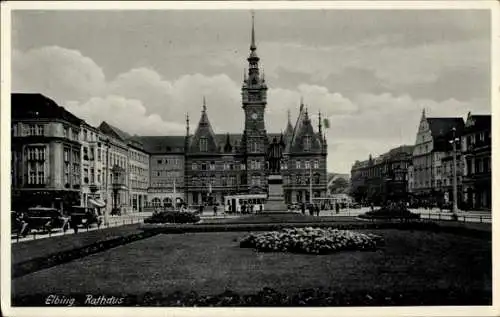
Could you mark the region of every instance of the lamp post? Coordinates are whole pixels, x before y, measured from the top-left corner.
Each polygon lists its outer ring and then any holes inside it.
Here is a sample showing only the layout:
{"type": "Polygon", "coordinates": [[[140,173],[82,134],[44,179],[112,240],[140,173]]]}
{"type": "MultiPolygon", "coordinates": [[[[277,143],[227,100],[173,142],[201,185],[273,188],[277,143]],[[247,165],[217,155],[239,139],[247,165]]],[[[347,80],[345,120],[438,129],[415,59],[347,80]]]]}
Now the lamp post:
{"type": "Polygon", "coordinates": [[[457,166],[456,149],[456,144],[459,140],[460,139],[456,137],[456,129],[455,126],[452,130],[452,140],[448,141],[452,144],[452,148],[453,154],[452,152],[453,162],[453,201],[452,212],[454,216],[456,216],[458,211],[457,200],[457,171],[456,164],[457,166]]]}

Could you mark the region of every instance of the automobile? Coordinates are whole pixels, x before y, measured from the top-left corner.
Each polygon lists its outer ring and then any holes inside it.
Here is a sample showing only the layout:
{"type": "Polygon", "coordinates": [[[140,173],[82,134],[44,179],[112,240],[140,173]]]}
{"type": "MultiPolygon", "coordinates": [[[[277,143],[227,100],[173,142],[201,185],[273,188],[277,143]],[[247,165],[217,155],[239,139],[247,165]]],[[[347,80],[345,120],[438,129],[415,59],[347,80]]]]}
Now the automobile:
{"type": "Polygon", "coordinates": [[[46,232],[51,232],[55,230],[61,230],[61,229],[65,232],[69,227],[69,218],[63,215],[62,212],[55,208],[39,207],[32,207],[27,210],[24,216],[24,220],[26,224],[25,230],[21,234],[27,234],[33,230],[36,230],[46,232]]]}
{"type": "Polygon", "coordinates": [[[95,208],[80,206],[72,206],[70,213],[70,217],[71,227],[80,226],[87,228],[94,224],[100,227],[103,221],[101,216],[97,213],[95,208]]]}
{"type": "Polygon", "coordinates": [[[13,211],[11,211],[11,234],[17,234],[15,235],[25,236],[27,233],[26,229],[27,227],[26,218],[24,214],[19,212],[13,211]]]}

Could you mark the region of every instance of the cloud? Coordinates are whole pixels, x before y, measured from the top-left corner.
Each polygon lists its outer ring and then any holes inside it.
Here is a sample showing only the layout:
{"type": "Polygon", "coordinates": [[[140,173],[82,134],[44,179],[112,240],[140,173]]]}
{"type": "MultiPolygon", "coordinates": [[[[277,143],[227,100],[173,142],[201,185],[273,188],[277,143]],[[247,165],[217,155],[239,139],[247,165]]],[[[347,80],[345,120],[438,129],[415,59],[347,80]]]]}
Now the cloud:
{"type": "Polygon", "coordinates": [[[105,87],[105,76],[103,70],[91,59],[82,55],[78,50],[72,50],[56,46],[48,46],[37,48],[24,52],[18,50],[14,50],[12,56],[13,91],[34,91],[41,92],[50,96],[57,96],[59,101],[72,100],[85,100],[93,96],[100,94],[105,87]]]}
{"type": "Polygon", "coordinates": [[[108,95],[105,98],[97,97],[92,98],[84,103],[70,102],[66,104],[67,110],[80,117],[85,119],[89,124],[96,126],[103,120],[114,126],[118,127],[130,134],[147,135],[166,135],[170,134],[181,135],[185,132],[185,126],[176,122],[169,122],[165,121],[159,116],[155,114],[147,115],[146,109],[140,100],[128,99],[121,96],[108,95]]]}
{"type": "MultiPolygon", "coordinates": [[[[484,38],[452,42],[447,41],[433,42],[423,42],[410,46],[396,46],[390,45],[393,37],[388,35],[372,39],[361,40],[357,43],[325,45],[307,45],[300,42],[263,42],[259,44],[259,54],[264,62],[262,65],[270,76],[276,78],[282,69],[291,69],[306,76],[310,79],[317,82],[325,81],[330,75],[338,75],[347,70],[354,68],[372,73],[385,85],[395,88],[405,85],[415,85],[435,82],[442,72],[467,67],[488,71],[490,55],[489,53],[490,41],[484,38]]],[[[220,54],[220,62],[237,66],[241,66],[241,58],[229,52],[220,54]]]]}
{"type": "MultiPolygon", "coordinates": [[[[169,81],[153,68],[134,68],[121,73],[107,82],[101,67],[78,51],[57,47],[44,47],[25,52],[13,51],[13,91],[26,91],[43,93],[93,125],[97,125],[104,120],[131,134],[154,135],[183,134],[185,130],[185,114],[190,113],[192,132],[199,120],[203,97],[206,98],[209,117],[216,133],[234,132],[241,133],[244,122],[241,100],[241,85],[225,74],[206,75],[199,73],[181,75],[169,81]]],[[[269,88],[266,116],[266,127],[269,132],[277,132],[286,128],[287,109],[292,111],[294,123],[302,96],[316,126],[318,110],[331,120],[330,129],[326,131],[330,147],[328,162],[330,171],[347,172],[354,161],[364,159],[371,153],[375,156],[401,144],[413,144],[422,108],[426,108],[428,116],[465,116],[468,111],[490,113],[490,106],[487,100],[476,99],[466,100],[448,99],[440,101],[423,98],[416,98],[409,94],[383,93],[352,93],[349,97],[324,85],[301,82],[296,85],[285,88],[273,86],[269,88]]],[[[316,60],[308,66],[317,64],[316,60]]]]}

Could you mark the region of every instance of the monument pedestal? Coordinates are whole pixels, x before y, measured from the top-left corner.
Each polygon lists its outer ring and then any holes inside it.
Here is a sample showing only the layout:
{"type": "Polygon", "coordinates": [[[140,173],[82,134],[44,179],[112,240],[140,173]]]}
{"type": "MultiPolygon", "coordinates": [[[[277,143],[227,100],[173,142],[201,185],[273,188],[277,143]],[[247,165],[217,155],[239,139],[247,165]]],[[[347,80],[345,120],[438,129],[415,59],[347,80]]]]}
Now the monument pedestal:
{"type": "Polygon", "coordinates": [[[262,212],[269,213],[281,213],[289,211],[284,201],[283,180],[281,175],[269,175],[268,180],[268,198],[266,203],[264,206],[264,211],[262,212]]]}

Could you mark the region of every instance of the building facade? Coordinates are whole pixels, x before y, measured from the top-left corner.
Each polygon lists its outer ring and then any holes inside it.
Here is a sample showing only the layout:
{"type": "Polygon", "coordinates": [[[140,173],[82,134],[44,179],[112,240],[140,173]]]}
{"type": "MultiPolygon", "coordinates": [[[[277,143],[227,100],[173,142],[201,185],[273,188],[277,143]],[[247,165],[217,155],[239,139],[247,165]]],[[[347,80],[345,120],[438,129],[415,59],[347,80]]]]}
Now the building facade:
{"type": "Polygon", "coordinates": [[[351,171],[351,194],[357,202],[370,202],[379,205],[389,201],[399,201],[408,199],[409,177],[408,169],[411,167],[413,146],[406,145],[402,145],[374,158],[370,155],[368,160],[362,161],[356,161],[353,165],[351,171]]]}
{"type": "Polygon", "coordinates": [[[463,207],[466,209],[475,209],[473,210],[484,209],[491,210],[492,203],[491,194],[492,185],[491,174],[491,115],[473,115],[469,113],[466,121],[464,130],[461,141],[462,152],[463,180],[462,178],[463,207]]]}
{"type": "Polygon", "coordinates": [[[193,205],[224,202],[224,197],[233,194],[267,194],[267,170],[266,153],[271,142],[281,143],[284,154],[281,172],[283,177],[286,203],[310,202],[313,197],[327,197],[327,143],[322,131],[320,113],[316,129],[306,106],[301,101],[298,117],[293,125],[289,114],[287,123],[282,133],[269,133],[265,125],[265,112],[267,105],[267,84],[259,66],[253,20],[252,22],[250,53],[247,59],[248,67],[242,85],[242,109],[245,117],[240,134],[216,134],[209,120],[206,102],[203,98],[201,116],[194,132],[190,134],[188,117],[186,121],[186,134],[182,136],[132,136],[105,122],[94,128],[41,95],[37,95],[36,102],[42,105],[49,104],[57,109],[57,116],[43,116],[34,112],[33,100],[14,94],[15,104],[30,103],[27,107],[19,107],[14,121],[12,159],[13,165],[12,182],[18,193],[44,187],[59,190],[62,194],[73,193],[77,199],[73,204],[88,206],[97,200],[102,201],[107,213],[139,212],[150,206],[168,206],[184,202],[193,205]]]}
{"type": "Polygon", "coordinates": [[[98,128],[101,133],[100,146],[101,150],[102,162],[103,183],[101,187],[101,196],[106,204],[106,213],[113,214],[125,213],[131,210],[130,202],[129,179],[129,170],[128,145],[127,140],[131,136],[103,121],[98,128]]]}
{"type": "Polygon", "coordinates": [[[130,200],[129,203],[132,212],[142,212],[147,205],[148,190],[150,183],[150,155],[145,150],[142,144],[136,140],[130,139],[128,142],[128,166],[129,176],[128,174],[130,192],[129,196],[130,200]]]}
{"type": "Polygon", "coordinates": [[[184,173],[185,167],[184,161],[185,155],[184,146],[185,136],[138,136],[134,138],[142,144],[143,148],[149,155],[149,181],[147,189],[147,198],[146,207],[169,207],[185,201],[184,191],[185,191],[184,173]]]}
{"type": "Polygon", "coordinates": [[[268,133],[265,124],[265,109],[267,105],[267,84],[263,75],[260,71],[255,38],[254,26],[252,23],[250,54],[248,58],[248,71],[245,75],[242,85],[242,109],[245,117],[242,134],[216,134],[209,119],[206,101],[203,100],[201,115],[193,136],[189,130],[189,120],[187,123],[185,165],[186,197],[188,204],[223,203],[225,196],[233,194],[267,194],[267,171],[266,152],[271,142],[280,142],[284,150],[284,158],[281,171],[284,181],[284,194],[286,203],[307,202],[313,197],[325,197],[327,193],[327,178],[326,167],[327,145],[321,130],[321,119],[319,119],[318,130],[315,132],[306,107],[301,103],[298,117],[294,127],[289,117],[284,134],[268,133]]]}
{"type": "Polygon", "coordinates": [[[12,191],[12,210],[17,210],[39,205],[67,209],[74,205],[80,205],[81,177],[81,144],[79,138],[82,121],[58,105],[52,100],[40,94],[13,93],[11,97],[12,129],[11,141],[12,191]]]}
{"type": "MultiPolygon", "coordinates": [[[[447,194],[450,200],[448,184],[451,175],[447,172],[443,172],[445,167],[449,169],[452,153],[452,145],[450,141],[461,136],[464,125],[463,119],[458,117],[434,118],[427,117],[424,110],[421,117],[417,133],[413,156],[412,194],[419,199],[430,200],[442,199],[447,194]]],[[[460,160],[457,160],[457,171],[460,171],[460,160]]],[[[461,147],[457,146],[458,150],[461,147]]]]}

